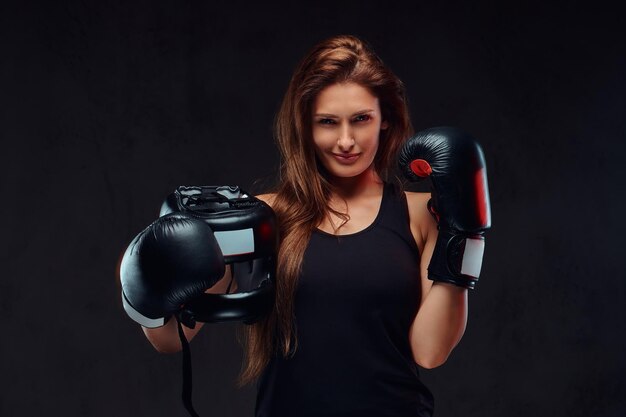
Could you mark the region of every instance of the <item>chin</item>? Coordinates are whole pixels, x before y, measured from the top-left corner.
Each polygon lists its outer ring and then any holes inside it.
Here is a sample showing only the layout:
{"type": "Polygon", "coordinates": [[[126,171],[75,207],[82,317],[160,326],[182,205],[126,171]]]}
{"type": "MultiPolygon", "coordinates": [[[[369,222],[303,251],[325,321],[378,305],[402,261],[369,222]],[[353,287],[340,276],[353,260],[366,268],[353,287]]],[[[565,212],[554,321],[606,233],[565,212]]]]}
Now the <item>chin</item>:
{"type": "Polygon", "coordinates": [[[373,165],[371,164],[367,166],[353,166],[347,167],[343,166],[337,167],[331,167],[325,166],[324,169],[327,174],[330,178],[338,178],[345,179],[363,177],[368,175],[373,169],[373,165]]]}

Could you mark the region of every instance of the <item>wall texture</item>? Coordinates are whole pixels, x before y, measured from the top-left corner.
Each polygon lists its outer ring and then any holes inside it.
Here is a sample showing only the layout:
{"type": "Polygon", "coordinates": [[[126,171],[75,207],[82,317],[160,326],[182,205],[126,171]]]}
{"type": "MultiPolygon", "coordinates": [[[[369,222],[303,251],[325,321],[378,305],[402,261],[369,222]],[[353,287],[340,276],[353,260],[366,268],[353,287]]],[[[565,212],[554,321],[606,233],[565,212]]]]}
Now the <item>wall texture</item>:
{"type": "MultiPolygon", "coordinates": [[[[151,1],[111,2],[59,1],[0,5],[0,168],[2,235],[0,291],[0,416],[182,416],[180,355],[158,355],[122,310],[115,270],[120,254],[133,236],[157,216],[161,200],[179,184],[238,184],[255,193],[274,182],[279,160],[272,136],[272,120],[296,62],[313,43],[336,33],[353,33],[369,41],[406,84],[415,128],[455,124],[480,139],[487,158],[493,216],[481,281],[470,297],[470,318],[465,337],[444,366],[421,373],[435,395],[437,417],[544,416],[622,416],[626,413],[623,303],[626,297],[623,263],[625,154],[626,68],[623,13],[599,2],[528,3],[484,2],[413,2],[407,8],[393,2],[277,3],[151,1]]],[[[192,343],[195,378],[194,403],[202,416],[252,416],[255,387],[235,388],[241,358],[236,325],[216,325],[206,329],[192,343]]]]}

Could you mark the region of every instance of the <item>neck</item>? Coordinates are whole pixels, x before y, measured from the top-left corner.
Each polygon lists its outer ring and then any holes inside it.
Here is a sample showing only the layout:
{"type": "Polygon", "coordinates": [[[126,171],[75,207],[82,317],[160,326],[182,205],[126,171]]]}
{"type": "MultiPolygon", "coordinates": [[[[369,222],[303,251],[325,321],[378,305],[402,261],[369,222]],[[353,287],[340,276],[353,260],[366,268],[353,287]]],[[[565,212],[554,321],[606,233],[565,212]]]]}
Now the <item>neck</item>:
{"type": "Polygon", "coordinates": [[[361,174],[355,177],[343,178],[345,177],[333,177],[329,178],[329,182],[334,186],[333,195],[343,200],[349,200],[358,197],[365,197],[373,195],[377,195],[381,192],[382,186],[382,181],[371,165],[371,167],[361,174]]]}

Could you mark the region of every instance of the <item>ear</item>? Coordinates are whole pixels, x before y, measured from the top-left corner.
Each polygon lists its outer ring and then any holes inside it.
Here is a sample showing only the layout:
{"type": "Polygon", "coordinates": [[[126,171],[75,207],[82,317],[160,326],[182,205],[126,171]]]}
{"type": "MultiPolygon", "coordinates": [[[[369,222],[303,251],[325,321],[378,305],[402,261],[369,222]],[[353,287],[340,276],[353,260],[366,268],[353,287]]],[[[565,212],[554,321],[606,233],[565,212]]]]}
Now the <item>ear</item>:
{"type": "Polygon", "coordinates": [[[389,126],[388,122],[387,121],[383,121],[381,124],[381,125],[380,129],[382,130],[386,130],[389,126]]]}

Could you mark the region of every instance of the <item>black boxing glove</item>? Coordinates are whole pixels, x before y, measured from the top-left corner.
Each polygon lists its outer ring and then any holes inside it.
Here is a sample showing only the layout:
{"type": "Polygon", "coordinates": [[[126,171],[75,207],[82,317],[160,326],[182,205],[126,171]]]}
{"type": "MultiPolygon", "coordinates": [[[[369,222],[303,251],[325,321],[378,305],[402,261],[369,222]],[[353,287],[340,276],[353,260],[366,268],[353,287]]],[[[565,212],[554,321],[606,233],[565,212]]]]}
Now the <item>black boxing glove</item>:
{"type": "Polygon", "coordinates": [[[491,217],[486,168],[483,152],[476,140],[466,133],[454,127],[436,127],[419,132],[407,141],[400,153],[399,166],[406,178],[412,181],[419,181],[427,177],[431,179],[432,195],[428,208],[437,221],[439,233],[435,248],[428,269],[430,280],[452,283],[472,290],[478,280],[481,268],[484,249],[484,231],[491,227],[491,217]]]}
{"type": "Polygon", "coordinates": [[[126,250],[121,262],[120,273],[124,309],[133,320],[147,328],[159,327],[165,324],[170,316],[180,311],[183,304],[201,294],[221,279],[225,272],[225,265],[221,251],[211,229],[205,222],[182,213],[174,213],[159,218],[135,237],[126,250]]]}

